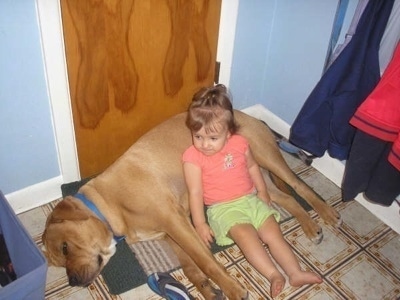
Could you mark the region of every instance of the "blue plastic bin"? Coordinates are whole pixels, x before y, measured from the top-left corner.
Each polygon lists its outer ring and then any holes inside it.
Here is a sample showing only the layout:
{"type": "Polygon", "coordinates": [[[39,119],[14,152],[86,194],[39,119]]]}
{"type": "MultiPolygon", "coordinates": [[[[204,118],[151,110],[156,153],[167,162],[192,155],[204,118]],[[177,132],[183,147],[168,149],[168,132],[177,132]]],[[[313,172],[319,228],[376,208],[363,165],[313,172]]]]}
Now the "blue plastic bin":
{"type": "Polygon", "coordinates": [[[0,288],[0,299],[9,299],[15,300],[24,299],[35,300],[44,299],[47,270],[47,261],[32,239],[30,235],[23,226],[1,191],[0,192],[0,231],[4,236],[5,242],[15,271],[17,275],[17,279],[5,286],[0,288]]]}

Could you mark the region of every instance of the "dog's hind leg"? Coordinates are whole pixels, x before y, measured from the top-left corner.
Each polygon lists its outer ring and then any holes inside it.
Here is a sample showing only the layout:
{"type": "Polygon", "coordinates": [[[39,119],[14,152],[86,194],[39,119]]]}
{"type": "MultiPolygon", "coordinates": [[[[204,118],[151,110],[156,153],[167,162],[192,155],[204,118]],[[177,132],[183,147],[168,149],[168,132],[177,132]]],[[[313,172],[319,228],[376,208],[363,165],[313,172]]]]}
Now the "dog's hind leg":
{"type": "Polygon", "coordinates": [[[296,193],[304,199],[313,208],[326,224],[337,227],[341,225],[342,220],[340,214],[332,207],[325,202],[320,196],[301,180],[287,167],[288,170],[283,173],[281,169],[277,172],[273,172],[277,177],[278,179],[282,180],[288,184],[294,191],[296,193]]]}
{"type": "Polygon", "coordinates": [[[293,216],[297,219],[303,230],[305,234],[313,243],[318,244],[322,241],[323,237],[322,228],[312,219],[307,211],[303,209],[293,196],[290,195],[290,192],[285,183],[278,178],[274,178],[274,181],[271,180],[270,175],[267,171],[263,170],[263,174],[268,188],[268,191],[271,197],[272,201],[276,203],[280,206],[286,210],[293,216]]]}
{"type": "MultiPolygon", "coordinates": [[[[260,166],[278,177],[285,182],[314,209],[323,220],[328,224],[334,226],[338,226],[342,223],[340,215],[335,209],[330,206],[306,184],[297,177],[289,167],[283,157],[278,147],[274,136],[267,126],[257,119],[247,116],[239,112],[235,112],[235,117],[237,117],[241,126],[240,133],[244,135],[249,141],[251,149],[255,159],[260,166]]],[[[289,203],[294,211],[293,215],[306,215],[298,210],[303,210],[300,205],[296,207],[291,201],[289,203]]],[[[317,232],[311,233],[311,235],[316,236],[317,232]]],[[[299,220],[299,222],[304,222],[304,220],[299,220]]]]}

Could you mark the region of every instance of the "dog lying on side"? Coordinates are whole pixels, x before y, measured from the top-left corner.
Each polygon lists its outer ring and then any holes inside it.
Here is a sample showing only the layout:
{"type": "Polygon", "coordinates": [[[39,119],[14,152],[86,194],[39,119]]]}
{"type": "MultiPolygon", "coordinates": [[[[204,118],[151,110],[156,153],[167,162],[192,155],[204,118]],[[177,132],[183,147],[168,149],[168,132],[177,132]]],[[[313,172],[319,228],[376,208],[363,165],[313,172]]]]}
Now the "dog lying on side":
{"type": "MultiPolygon", "coordinates": [[[[171,118],[148,132],[135,143],[113,164],[102,173],[80,188],[79,193],[91,200],[106,220],[102,220],[77,197],[69,196],[62,200],[48,217],[43,235],[44,252],[50,264],[65,267],[70,285],[86,286],[93,281],[115,252],[114,236],[126,236],[128,243],[153,239],[165,238],[171,245],[178,257],[185,274],[206,299],[214,299],[222,297],[209,283],[209,279],[216,283],[228,299],[246,299],[247,291],[224,270],[198,236],[190,221],[187,192],[182,171],[181,156],[185,149],[192,144],[191,134],[185,125],[186,112],[171,118]]],[[[270,174],[277,180],[285,182],[307,201],[327,224],[338,226],[340,222],[340,215],[323,201],[312,189],[296,177],[284,160],[277,146],[273,134],[262,122],[239,111],[235,111],[235,118],[240,126],[240,133],[248,139],[255,159],[262,169],[272,200],[296,217],[308,238],[317,243],[322,240],[322,230],[292,196],[283,192],[271,181],[270,174]]]]}

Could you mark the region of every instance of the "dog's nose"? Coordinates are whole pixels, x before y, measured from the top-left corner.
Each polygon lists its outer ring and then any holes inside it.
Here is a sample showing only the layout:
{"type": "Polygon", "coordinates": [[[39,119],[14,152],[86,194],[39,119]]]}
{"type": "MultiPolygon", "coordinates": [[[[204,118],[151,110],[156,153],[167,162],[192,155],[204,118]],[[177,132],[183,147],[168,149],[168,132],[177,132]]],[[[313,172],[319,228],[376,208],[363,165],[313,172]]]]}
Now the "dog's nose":
{"type": "Polygon", "coordinates": [[[69,276],[69,285],[72,286],[78,286],[79,284],[79,280],[77,276],[73,275],[71,276],[69,276]]]}

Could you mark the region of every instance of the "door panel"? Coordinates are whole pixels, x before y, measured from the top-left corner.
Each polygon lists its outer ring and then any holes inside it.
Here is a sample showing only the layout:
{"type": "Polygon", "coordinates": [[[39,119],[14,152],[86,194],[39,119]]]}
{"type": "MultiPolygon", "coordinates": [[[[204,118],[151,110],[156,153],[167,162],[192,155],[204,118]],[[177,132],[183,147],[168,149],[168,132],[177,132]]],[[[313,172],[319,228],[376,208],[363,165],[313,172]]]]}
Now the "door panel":
{"type": "Polygon", "coordinates": [[[221,0],[77,0],[61,0],[63,25],[69,82],[80,171],[82,178],[97,174],[102,171],[120,156],[133,142],[150,129],[167,118],[186,109],[194,92],[199,88],[213,83],[217,44],[221,0]]]}

